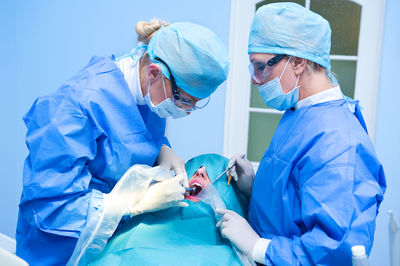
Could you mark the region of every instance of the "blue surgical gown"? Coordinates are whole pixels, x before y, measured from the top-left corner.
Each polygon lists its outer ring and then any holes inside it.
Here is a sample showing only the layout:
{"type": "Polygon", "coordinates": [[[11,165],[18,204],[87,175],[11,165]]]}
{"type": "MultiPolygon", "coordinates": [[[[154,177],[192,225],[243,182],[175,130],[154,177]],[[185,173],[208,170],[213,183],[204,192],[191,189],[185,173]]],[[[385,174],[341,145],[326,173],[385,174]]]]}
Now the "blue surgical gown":
{"type": "Polygon", "coordinates": [[[365,246],[368,254],[372,247],[376,218],[386,185],[382,164],[378,160],[366,130],[365,124],[357,104],[355,106],[355,113],[351,112],[345,100],[336,100],[305,107],[295,110],[287,110],[283,116],[268,149],[262,159],[254,181],[249,210],[249,222],[261,237],[271,239],[265,255],[266,265],[351,265],[351,246],[360,244],[365,246]]]}
{"type": "Polygon", "coordinates": [[[20,205],[16,236],[17,242],[17,254],[32,265],[61,265],[66,263],[71,255],[82,230],[86,225],[88,217],[95,217],[102,209],[102,193],[109,193],[127,169],[134,164],[153,165],[163,144],[168,144],[165,134],[165,119],[161,119],[146,106],[136,104],[122,73],[111,58],[94,57],[86,67],[52,94],[38,98],[24,118],[27,129],[26,142],[29,152],[24,165],[23,180],[23,189],[20,205]]]}

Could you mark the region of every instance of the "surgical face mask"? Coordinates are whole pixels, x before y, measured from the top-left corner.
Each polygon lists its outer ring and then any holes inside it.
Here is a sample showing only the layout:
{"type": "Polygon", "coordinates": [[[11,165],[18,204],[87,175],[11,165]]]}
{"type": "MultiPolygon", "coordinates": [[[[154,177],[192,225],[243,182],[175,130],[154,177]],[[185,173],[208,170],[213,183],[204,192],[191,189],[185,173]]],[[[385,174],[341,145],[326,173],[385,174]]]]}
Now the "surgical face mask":
{"type": "Polygon", "coordinates": [[[298,76],[295,87],[291,91],[286,94],[283,93],[280,81],[285,71],[287,66],[291,59],[290,57],[284,68],[283,72],[279,78],[277,77],[270,81],[258,87],[259,92],[266,105],[278,110],[283,111],[295,106],[298,101],[299,95],[299,88],[298,83],[300,76],[298,76]]]}
{"type": "Polygon", "coordinates": [[[161,102],[160,104],[156,105],[153,104],[151,100],[150,93],[150,87],[151,83],[150,80],[149,80],[147,93],[144,98],[145,101],[149,108],[160,117],[162,118],[171,117],[175,119],[183,117],[188,115],[186,111],[178,107],[173,103],[171,99],[167,97],[163,76],[161,76],[164,92],[166,99],[161,102]]]}

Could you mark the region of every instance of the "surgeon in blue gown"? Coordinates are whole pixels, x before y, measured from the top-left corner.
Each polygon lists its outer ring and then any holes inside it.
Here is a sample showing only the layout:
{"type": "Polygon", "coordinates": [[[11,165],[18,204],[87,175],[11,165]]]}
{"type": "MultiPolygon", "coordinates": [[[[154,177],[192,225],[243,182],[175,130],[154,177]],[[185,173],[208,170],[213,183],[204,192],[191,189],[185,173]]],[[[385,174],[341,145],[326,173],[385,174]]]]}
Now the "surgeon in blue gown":
{"type": "Polygon", "coordinates": [[[71,255],[83,229],[92,225],[103,211],[106,200],[121,177],[133,165],[160,165],[175,172],[177,176],[155,183],[152,192],[158,191],[157,195],[143,196],[143,202],[134,210],[128,206],[120,209],[132,211],[119,214],[131,216],[175,206],[186,207],[187,203],[183,202],[187,179],[184,161],[173,153],[165,136],[166,117],[180,118],[206,105],[210,96],[227,77],[229,65],[227,51],[223,43],[212,31],[199,25],[187,22],[169,24],[162,21],[155,20],[149,23],[139,22],[136,28],[141,45],[128,54],[119,58],[109,57],[93,57],[87,66],[66,82],[54,93],[37,98],[24,118],[27,129],[26,142],[29,152],[25,162],[23,176],[23,190],[21,198],[16,236],[17,242],[17,254],[32,265],[65,265],[71,255]]]}
{"type": "Polygon", "coordinates": [[[357,101],[344,97],[336,80],[330,72],[330,58],[331,30],[328,22],[319,15],[295,3],[276,3],[263,6],[257,10],[251,27],[248,48],[250,63],[249,70],[262,98],[268,106],[285,112],[276,130],[270,145],[260,162],[256,175],[247,159],[235,155],[230,163],[236,163],[237,183],[242,193],[250,198],[248,217],[249,223],[233,211],[218,210],[224,216],[218,224],[222,234],[256,262],[269,265],[351,265],[351,246],[364,245],[369,255],[373,244],[376,217],[386,188],[385,178],[382,166],[377,157],[357,101]]]}

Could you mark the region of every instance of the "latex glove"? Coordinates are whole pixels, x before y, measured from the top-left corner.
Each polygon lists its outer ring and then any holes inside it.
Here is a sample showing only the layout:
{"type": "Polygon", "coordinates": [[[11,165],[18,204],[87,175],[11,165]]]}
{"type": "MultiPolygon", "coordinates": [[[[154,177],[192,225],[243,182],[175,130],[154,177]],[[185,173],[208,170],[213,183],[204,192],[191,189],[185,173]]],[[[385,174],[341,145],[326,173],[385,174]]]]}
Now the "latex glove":
{"type": "Polygon", "coordinates": [[[248,197],[252,196],[251,195],[252,187],[255,176],[255,173],[252,165],[250,161],[246,158],[241,158],[242,155],[238,154],[237,154],[231,158],[228,164],[228,167],[230,167],[234,164],[233,168],[226,174],[231,174],[233,179],[237,182],[238,187],[241,193],[248,197]]]}
{"type": "Polygon", "coordinates": [[[129,210],[131,215],[137,215],[143,213],[161,210],[166,208],[178,206],[179,207],[187,207],[188,205],[184,200],[185,189],[182,185],[184,179],[187,179],[185,175],[181,174],[172,178],[161,181],[150,185],[144,195],[139,201],[139,202],[130,207],[129,210]]]}
{"type": "Polygon", "coordinates": [[[156,164],[164,167],[168,170],[173,170],[176,174],[177,175],[182,174],[186,177],[183,181],[183,185],[188,188],[188,181],[187,174],[185,168],[185,163],[183,159],[182,159],[173,152],[171,148],[170,148],[166,145],[162,145],[158,156],[156,160],[156,164]]]}
{"type": "Polygon", "coordinates": [[[235,212],[230,210],[224,209],[216,209],[216,212],[222,216],[222,217],[216,226],[220,228],[221,235],[229,240],[244,254],[251,257],[253,249],[255,245],[260,238],[256,232],[255,232],[244,218],[235,212]]]}

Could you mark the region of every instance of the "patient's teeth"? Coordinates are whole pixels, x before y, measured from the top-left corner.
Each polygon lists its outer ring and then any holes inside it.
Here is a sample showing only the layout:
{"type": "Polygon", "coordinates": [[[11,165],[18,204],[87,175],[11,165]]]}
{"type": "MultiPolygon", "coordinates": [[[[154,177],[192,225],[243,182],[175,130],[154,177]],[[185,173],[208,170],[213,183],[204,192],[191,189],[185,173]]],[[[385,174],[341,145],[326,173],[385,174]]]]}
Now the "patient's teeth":
{"type": "Polygon", "coordinates": [[[202,189],[202,184],[195,182],[191,184],[191,187],[196,186],[194,185],[201,187],[202,189]]]}

